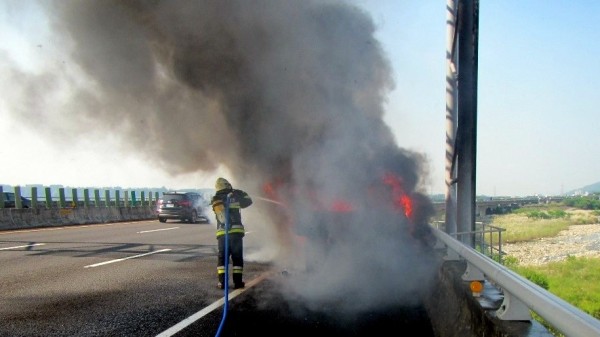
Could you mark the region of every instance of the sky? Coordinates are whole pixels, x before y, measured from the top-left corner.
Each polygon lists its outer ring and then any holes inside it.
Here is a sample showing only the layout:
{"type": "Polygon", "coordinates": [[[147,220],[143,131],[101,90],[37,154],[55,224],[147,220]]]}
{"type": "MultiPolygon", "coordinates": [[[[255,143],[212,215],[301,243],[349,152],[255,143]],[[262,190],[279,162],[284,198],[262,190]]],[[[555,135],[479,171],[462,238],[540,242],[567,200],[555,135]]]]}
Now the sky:
{"type": "MultiPolygon", "coordinates": [[[[476,193],[480,195],[500,196],[555,195],[600,182],[600,123],[598,117],[600,78],[600,4],[595,0],[507,1],[481,1],[479,19],[476,193]]],[[[165,187],[174,189],[211,187],[217,176],[229,176],[234,184],[241,183],[238,166],[229,167],[219,161],[217,152],[194,148],[188,156],[204,160],[182,161],[178,166],[170,166],[168,149],[178,148],[176,127],[164,125],[164,134],[149,131],[143,126],[154,121],[140,119],[140,125],[129,126],[134,119],[121,120],[114,114],[98,123],[89,112],[99,100],[81,106],[72,102],[85,102],[68,88],[80,87],[95,91],[97,85],[84,51],[73,48],[79,45],[58,33],[46,13],[46,2],[3,0],[0,5],[0,131],[4,139],[0,152],[3,167],[0,173],[0,184],[13,185],[31,184],[77,186],[165,187]],[[19,85],[24,80],[36,84],[27,87],[19,85]]],[[[382,94],[383,118],[390,129],[398,146],[423,155],[426,164],[421,168],[426,192],[432,194],[445,193],[446,87],[446,3],[442,1],[356,0],[349,2],[363,9],[374,23],[374,34],[391,66],[392,86],[383,79],[370,79],[387,90],[382,94]]],[[[139,79],[96,71],[98,77],[118,78],[123,85],[114,91],[139,90],[126,85],[139,79]]],[[[207,141],[230,156],[227,137],[207,141]]],[[[135,109],[134,99],[123,100],[128,105],[94,107],[100,109],[135,109]]],[[[203,97],[194,99],[208,105],[216,103],[203,97]]],[[[174,100],[164,107],[178,108],[174,100]]],[[[199,126],[198,133],[212,131],[199,126]]]]}

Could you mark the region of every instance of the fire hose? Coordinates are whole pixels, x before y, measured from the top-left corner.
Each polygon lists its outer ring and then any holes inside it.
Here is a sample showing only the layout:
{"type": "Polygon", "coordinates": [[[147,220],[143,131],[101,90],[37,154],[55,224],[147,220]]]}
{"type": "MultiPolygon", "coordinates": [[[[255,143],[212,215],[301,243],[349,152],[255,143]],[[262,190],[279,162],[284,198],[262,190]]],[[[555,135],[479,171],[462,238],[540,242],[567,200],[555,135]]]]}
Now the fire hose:
{"type": "Polygon", "coordinates": [[[228,283],[229,285],[228,264],[229,259],[228,250],[228,235],[230,224],[229,213],[230,199],[230,195],[228,195],[225,204],[225,226],[224,261],[225,274],[224,275],[224,302],[223,313],[221,321],[218,329],[216,335],[216,337],[220,336],[222,330],[225,324],[228,308],[228,283]]]}

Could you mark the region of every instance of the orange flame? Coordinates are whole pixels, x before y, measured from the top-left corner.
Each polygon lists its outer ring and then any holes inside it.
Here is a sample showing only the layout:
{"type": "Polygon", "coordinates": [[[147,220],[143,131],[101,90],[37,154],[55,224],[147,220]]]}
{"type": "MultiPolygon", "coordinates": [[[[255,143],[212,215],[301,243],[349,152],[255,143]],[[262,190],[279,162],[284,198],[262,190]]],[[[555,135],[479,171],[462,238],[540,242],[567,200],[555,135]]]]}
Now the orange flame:
{"type": "Polygon", "coordinates": [[[404,211],[405,215],[409,218],[412,218],[413,212],[413,208],[412,199],[406,195],[402,195],[400,198],[400,201],[404,209],[404,211]]]}
{"type": "Polygon", "coordinates": [[[411,198],[406,194],[402,186],[402,182],[400,178],[396,176],[391,173],[387,173],[384,176],[383,182],[392,187],[392,196],[395,205],[403,210],[406,217],[411,218],[413,214],[413,202],[411,198]]]}

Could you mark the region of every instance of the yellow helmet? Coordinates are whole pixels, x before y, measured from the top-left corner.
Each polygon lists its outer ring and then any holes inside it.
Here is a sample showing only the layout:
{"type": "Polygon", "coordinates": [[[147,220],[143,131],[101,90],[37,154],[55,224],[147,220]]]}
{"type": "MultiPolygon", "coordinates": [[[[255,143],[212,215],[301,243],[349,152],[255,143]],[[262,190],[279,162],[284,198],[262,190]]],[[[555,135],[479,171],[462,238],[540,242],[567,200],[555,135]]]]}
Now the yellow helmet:
{"type": "Polygon", "coordinates": [[[215,188],[217,191],[225,189],[230,189],[232,188],[231,184],[224,178],[220,177],[216,180],[215,187],[215,188]]]}

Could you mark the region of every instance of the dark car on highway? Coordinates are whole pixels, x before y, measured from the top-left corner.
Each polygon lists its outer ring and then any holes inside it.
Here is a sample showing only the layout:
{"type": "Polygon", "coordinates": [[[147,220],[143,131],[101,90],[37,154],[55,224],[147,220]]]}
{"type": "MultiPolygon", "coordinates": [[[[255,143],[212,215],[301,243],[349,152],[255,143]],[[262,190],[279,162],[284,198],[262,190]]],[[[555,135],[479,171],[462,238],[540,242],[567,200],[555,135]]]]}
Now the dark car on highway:
{"type": "Polygon", "coordinates": [[[165,222],[169,219],[184,221],[187,221],[191,223],[196,223],[200,222],[209,223],[210,221],[206,211],[208,208],[208,203],[204,197],[199,193],[195,192],[185,192],[174,191],[170,192],[165,192],[158,201],[157,210],[157,217],[160,222],[165,222]]]}
{"type": "MultiPolygon", "coordinates": [[[[9,192],[3,192],[4,196],[4,208],[15,208],[16,206],[16,202],[15,193],[9,192]]],[[[22,208],[30,208],[31,206],[31,202],[30,200],[26,198],[21,196],[21,202],[22,208]]]]}

